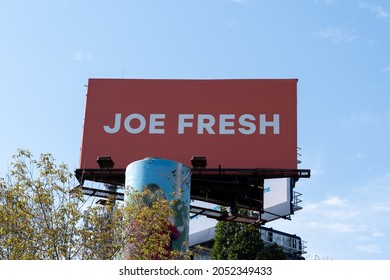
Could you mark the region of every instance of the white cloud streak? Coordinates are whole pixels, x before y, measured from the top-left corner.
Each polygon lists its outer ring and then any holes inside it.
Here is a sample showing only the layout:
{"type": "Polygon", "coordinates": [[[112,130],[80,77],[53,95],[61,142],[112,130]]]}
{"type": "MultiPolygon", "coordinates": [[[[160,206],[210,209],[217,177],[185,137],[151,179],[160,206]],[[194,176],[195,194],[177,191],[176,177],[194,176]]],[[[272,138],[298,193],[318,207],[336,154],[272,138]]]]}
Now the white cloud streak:
{"type": "Polygon", "coordinates": [[[74,59],[79,61],[84,60],[88,60],[92,59],[93,55],[91,53],[87,53],[77,52],[74,55],[74,59]]]}
{"type": "Polygon", "coordinates": [[[352,42],[358,39],[358,36],[355,35],[354,32],[348,29],[342,27],[338,27],[336,28],[329,28],[317,31],[312,33],[312,35],[320,38],[332,40],[334,42],[352,42]]]}
{"type": "Polygon", "coordinates": [[[390,72],[390,65],[388,66],[387,66],[381,71],[384,73],[390,72]]]}
{"type": "Polygon", "coordinates": [[[390,205],[387,203],[377,203],[373,204],[371,208],[373,211],[382,212],[390,212],[390,205]]]}
{"type": "MultiPolygon", "coordinates": [[[[344,253],[340,250],[340,245],[347,250],[356,252],[356,259],[384,259],[388,257],[388,251],[385,247],[383,242],[388,239],[389,227],[386,222],[390,209],[388,202],[390,191],[388,187],[390,184],[390,173],[385,173],[369,182],[362,182],[358,185],[348,186],[354,189],[344,194],[338,193],[334,187],[333,192],[319,200],[313,201],[305,201],[304,196],[303,210],[296,213],[296,217],[292,217],[295,229],[289,232],[296,232],[303,240],[307,241],[307,251],[311,254],[317,251],[321,248],[322,253],[333,259],[344,259],[344,253]]],[[[335,186],[341,190],[344,186],[335,186]]]]}
{"type": "Polygon", "coordinates": [[[383,8],[383,7],[366,3],[365,2],[361,2],[359,6],[361,8],[366,9],[373,13],[375,16],[376,17],[383,20],[390,18],[390,13],[386,12],[383,8]]]}
{"type": "Polygon", "coordinates": [[[310,228],[324,230],[341,233],[350,233],[354,232],[365,231],[367,227],[363,224],[354,223],[355,220],[359,220],[362,214],[361,212],[354,208],[354,206],[350,204],[348,200],[343,199],[336,195],[332,195],[317,203],[308,203],[308,205],[304,207],[304,211],[310,212],[311,221],[307,223],[310,228]]]}
{"type": "Polygon", "coordinates": [[[380,253],[382,252],[380,248],[377,244],[365,244],[367,245],[358,246],[357,249],[366,253],[380,253]]]}
{"type": "Polygon", "coordinates": [[[322,202],[323,204],[331,206],[338,206],[338,207],[342,206],[346,206],[347,202],[346,201],[342,199],[337,196],[333,196],[331,197],[330,197],[322,202]]]}

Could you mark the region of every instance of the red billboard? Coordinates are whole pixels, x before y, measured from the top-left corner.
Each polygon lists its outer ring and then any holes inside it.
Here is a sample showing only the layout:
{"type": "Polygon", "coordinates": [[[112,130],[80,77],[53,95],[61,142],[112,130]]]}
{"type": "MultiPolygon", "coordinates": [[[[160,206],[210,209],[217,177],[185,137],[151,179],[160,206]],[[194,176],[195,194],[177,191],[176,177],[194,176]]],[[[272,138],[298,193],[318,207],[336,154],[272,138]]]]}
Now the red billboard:
{"type": "Polygon", "coordinates": [[[80,169],[99,168],[96,159],[100,156],[111,156],[115,164],[115,168],[125,168],[131,162],[148,157],[159,157],[178,161],[190,166],[192,156],[206,156],[208,168],[266,168],[297,169],[297,79],[247,79],[203,80],[125,79],[90,79],[88,83],[80,162],[80,169]]]}

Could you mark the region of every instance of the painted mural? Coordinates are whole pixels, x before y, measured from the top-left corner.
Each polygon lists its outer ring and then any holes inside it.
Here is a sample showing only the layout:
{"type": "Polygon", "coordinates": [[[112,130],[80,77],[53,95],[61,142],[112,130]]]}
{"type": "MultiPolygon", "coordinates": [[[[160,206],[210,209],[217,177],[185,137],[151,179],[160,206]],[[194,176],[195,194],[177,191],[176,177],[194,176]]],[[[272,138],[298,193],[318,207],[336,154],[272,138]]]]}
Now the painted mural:
{"type": "Polygon", "coordinates": [[[171,243],[171,249],[185,252],[188,248],[190,200],[190,191],[191,173],[190,168],[178,162],[166,159],[149,157],[129,164],[126,169],[126,182],[125,184],[128,195],[125,195],[125,201],[129,201],[132,191],[137,191],[142,192],[145,188],[149,190],[154,194],[154,198],[144,197],[144,203],[150,206],[157,197],[161,197],[166,199],[172,203],[173,210],[175,211],[175,216],[170,218],[170,224],[167,225],[170,233],[171,243]]]}

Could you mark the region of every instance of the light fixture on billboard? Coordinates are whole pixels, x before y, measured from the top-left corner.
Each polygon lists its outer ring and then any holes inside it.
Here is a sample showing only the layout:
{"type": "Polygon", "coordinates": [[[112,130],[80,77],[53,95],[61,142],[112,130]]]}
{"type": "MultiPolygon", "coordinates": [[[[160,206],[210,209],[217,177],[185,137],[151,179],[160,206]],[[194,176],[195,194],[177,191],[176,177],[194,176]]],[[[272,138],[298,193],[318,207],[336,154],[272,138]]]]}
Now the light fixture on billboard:
{"type": "Polygon", "coordinates": [[[202,156],[193,156],[191,160],[191,165],[192,163],[193,168],[205,168],[207,165],[207,161],[206,157],[202,156]]]}
{"type": "Polygon", "coordinates": [[[112,156],[99,156],[96,160],[100,168],[108,168],[106,169],[112,168],[114,167],[114,163],[111,157],[112,156]]]}

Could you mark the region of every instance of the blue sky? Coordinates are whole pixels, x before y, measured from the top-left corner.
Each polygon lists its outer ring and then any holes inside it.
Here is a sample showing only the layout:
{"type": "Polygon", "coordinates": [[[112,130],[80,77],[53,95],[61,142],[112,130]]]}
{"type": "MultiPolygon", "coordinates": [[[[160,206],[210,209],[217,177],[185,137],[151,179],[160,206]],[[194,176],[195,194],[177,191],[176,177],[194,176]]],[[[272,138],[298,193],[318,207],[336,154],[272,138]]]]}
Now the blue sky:
{"type": "Polygon", "coordinates": [[[276,229],[297,234],[307,241],[308,256],[335,259],[390,259],[390,170],[388,141],[390,134],[390,2],[382,0],[365,1],[318,0],[280,1],[251,0],[143,1],[86,1],[66,0],[4,1],[0,5],[0,93],[1,99],[0,176],[4,176],[17,148],[30,149],[36,156],[50,151],[59,162],[65,162],[72,170],[78,167],[85,102],[85,86],[90,78],[185,78],[189,79],[246,78],[298,78],[298,142],[302,150],[302,164],[298,167],[312,169],[312,178],[298,181],[296,190],[303,194],[303,210],[296,212],[291,221],[276,221],[266,225],[276,229]]]}

